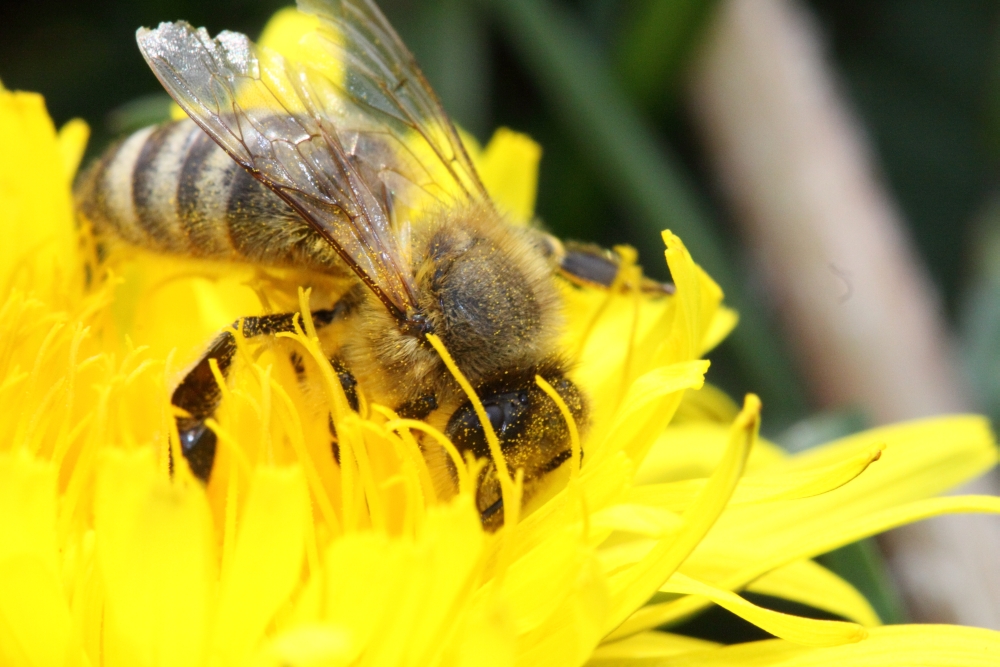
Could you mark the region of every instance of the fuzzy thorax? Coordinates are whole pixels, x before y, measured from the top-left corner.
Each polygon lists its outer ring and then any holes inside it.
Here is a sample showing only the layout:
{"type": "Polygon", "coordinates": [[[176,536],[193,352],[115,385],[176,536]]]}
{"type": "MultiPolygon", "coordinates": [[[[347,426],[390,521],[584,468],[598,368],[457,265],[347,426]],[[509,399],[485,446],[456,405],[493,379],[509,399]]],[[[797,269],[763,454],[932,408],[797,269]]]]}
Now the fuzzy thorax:
{"type": "MultiPolygon", "coordinates": [[[[476,387],[499,381],[511,373],[555,363],[558,336],[562,321],[560,302],[550,267],[529,234],[503,222],[492,208],[485,204],[439,215],[413,236],[412,256],[420,308],[434,333],[440,337],[467,378],[476,387]]],[[[442,406],[460,399],[458,387],[446,372],[437,354],[423,339],[403,331],[396,320],[374,296],[366,293],[359,304],[357,334],[344,348],[345,359],[374,399],[389,405],[398,405],[425,393],[435,395],[442,406]]]]}

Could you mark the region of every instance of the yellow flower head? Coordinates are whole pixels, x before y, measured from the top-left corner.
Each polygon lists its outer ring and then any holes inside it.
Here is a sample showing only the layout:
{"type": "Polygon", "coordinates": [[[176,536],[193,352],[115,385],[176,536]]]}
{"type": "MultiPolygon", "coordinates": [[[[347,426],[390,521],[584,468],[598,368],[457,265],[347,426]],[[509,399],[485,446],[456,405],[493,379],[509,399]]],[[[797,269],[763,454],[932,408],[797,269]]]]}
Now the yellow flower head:
{"type": "MultiPolygon", "coordinates": [[[[947,512],[1000,510],[995,497],[926,497],[982,473],[998,460],[991,432],[978,416],[929,420],[863,433],[792,458],[758,437],[761,403],[750,395],[740,410],[702,383],[709,364],[700,358],[736,324],[718,288],[670,232],[663,235],[676,295],[654,298],[624,287],[637,284],[638,269],[627,252],[618,290],[563,289],[567,323],[563,348],[577,361],[573,376],[594,407],[586,438],[574,437],[572,461],[521,509],[522,477],[514,470],[502,482],[509,510],[500,531],[485,532],[474,504],[474,482],[482,461],[464,460],[439,432],[365,401],[353,412],[310,327],[274,342],[239,341],[238,360],[213,426],[221,445],[208,487],[189,476],[179,454],[169,391],[209,337],[239,316],[261,312],[283,298],[308,314],[308,295],[296,292],[295,276],[215,267],[140,253],[114,261],[110,278],[99,280],[79,239],[70,205],[70,185],[87,133],[78,122],[56,132],[38,96],[0,91],[0,233],[9,240],[0,256],[0,665],[517,665],[645,664],[883,664],[887,663],[984,664],[998,656],[1000,637],[989,631],[946,627],[882,626],[868,603],[851,586],[809,559],[841,545],[912,520],[947,512]],[[660,631],[714,602],[766,629],[779,639],[726,648],[660,631]],[[816,621],[762,609],[736,593],[745,590],[781,597],[834,613],[845,621],[816,621]],[[450,453],[460,480],[455,494],[437,490],[420,446],[433,440],[450,453]],[[290,349],[306,361],[314,381],[303,387],[287,358],[290,349]],[[329,449],[330,414],[336,423],[340,462],[329,449]]],[[[527,221],[532,214],[539,149],[528,138],[503,130],[483,149],[469,145],[488,190],[512,217],[527,221]]],[[[559,406],[574,433],[570,410],[559,406]]]]}

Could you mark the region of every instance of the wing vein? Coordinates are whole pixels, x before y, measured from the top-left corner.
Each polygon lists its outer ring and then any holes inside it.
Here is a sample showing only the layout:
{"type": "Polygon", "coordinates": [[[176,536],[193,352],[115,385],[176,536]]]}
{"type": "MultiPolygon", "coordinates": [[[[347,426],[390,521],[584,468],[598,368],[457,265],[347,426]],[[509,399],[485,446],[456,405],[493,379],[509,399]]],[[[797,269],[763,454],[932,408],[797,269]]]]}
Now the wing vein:
{"type": "Polygon", "coordinates": [[[410,259],[409,230],[444,208],[489,201],[457,132],[405,46],[371,0],[299,0],[300,10],[318,17],[318,27],[303,41],[313,49],[309,62],[288,61],[279,54],[258,47],[240,33],[224,32],[214,37],[183,22],[162,24],[154,30],[140,30],[137,37],[143,55],[167,90],[187,113],[244,168],[289,203],[396,316],[406,320],[419,310],[410,259]]]}

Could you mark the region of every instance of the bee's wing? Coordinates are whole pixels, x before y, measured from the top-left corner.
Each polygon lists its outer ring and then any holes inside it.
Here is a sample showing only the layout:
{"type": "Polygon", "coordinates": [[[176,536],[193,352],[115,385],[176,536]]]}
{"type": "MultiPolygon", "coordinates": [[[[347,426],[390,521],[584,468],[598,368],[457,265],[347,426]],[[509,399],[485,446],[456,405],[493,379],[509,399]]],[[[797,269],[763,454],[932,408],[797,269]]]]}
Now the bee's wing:
{"type": "Polygon", "coordinates": [[[383,144],[386,153],[380,160],[376,150],[368,153],[363,144],[351,152],[359,161],[378,172],[381,181],[396,193],[394,205],[431,206],[431,201],[419,202],[422,196],[446,204],[469,199],[486,199],[485,191],[454,127],[411,54],[372,0],[298,0],[298,10],[318,17],[320,27],[305,39],[314,46],[313,52],[330,59],[325,65],[317,63],[323,71],[341,73],[343,101],[360,112],[359,117],[345,119],[346,125],[373,144],[383,144]],[[414,186],[423,192],[402,192],[414,186]]]}
{"type": "Polygon", "coordinates": [[[181,22],[161,24],[156,30],[140,30],[137,37],[143,55],[170,94],[194,120],[238,162],[298,210],[308,222],[320,232],[392,312],[405,319],[417,309],[411,268],[393,223],[400,215],[429,205],[485,196],[452,126],[400,41],[374,6],[349,0],[307,3],[320,19],[318,30],[310,36],[328,62],[310,64],[290,62],[273,52],[256,47],[244,35],[224,31],[213,41],[206,31],[181,22]]]}

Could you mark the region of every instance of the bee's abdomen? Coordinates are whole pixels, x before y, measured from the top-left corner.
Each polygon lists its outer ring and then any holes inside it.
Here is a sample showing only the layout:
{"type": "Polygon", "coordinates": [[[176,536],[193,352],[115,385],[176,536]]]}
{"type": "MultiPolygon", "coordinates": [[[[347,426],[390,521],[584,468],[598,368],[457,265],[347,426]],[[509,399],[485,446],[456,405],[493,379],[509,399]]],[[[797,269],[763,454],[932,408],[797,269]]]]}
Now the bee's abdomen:
{"type": "Polygon", "coordinates": [[[138,131],[111,149],[83,176],[77,188],[77,205],[101,237],[109,235],[150,250],[209,258],[324,269],[337,261],[333,252],[289,205],[256,180],[189,119],[138,131]]]}

